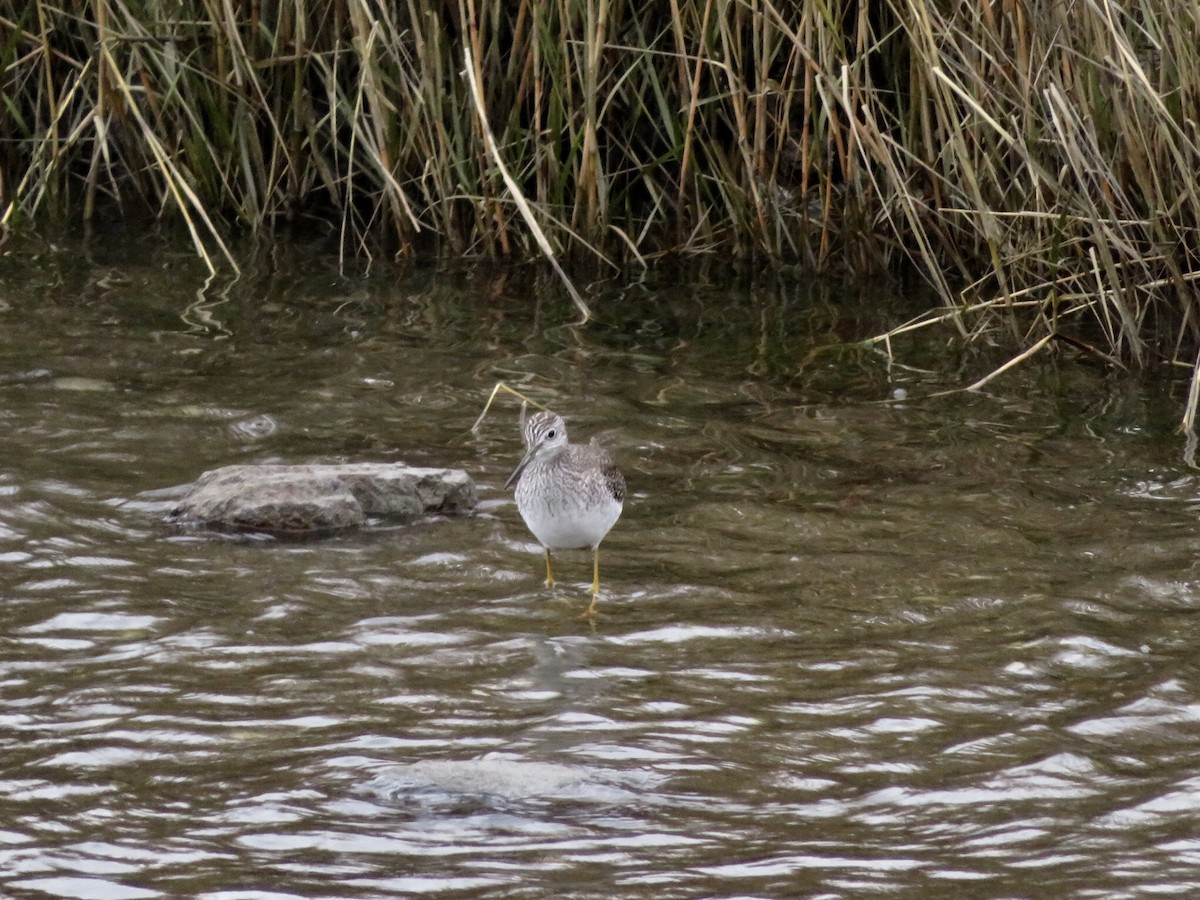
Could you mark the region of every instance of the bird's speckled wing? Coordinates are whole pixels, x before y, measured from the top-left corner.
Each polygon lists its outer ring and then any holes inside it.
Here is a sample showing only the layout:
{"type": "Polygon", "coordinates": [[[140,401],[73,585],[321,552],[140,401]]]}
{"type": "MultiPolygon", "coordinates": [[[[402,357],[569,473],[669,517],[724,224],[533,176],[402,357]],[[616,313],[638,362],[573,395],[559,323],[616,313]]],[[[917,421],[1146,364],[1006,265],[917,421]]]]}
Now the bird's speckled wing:
{"type": "Polygon", "coordinates": [[[596,442],[594,436],[587,445],[580,446],[581,450],[586,452],[591,459],[593,465],[600,470],[605,488],[617,503],[623,503],[626,496],[626,483],[623,475],[617,468],[606,450],[596,442]]]}
{"type": "Polygon", "coordinates": [[[603,475],[607,488],[615,500],[619,503],[623,503],[626,495],[626,483],[624,477],[620,471],[609,460],[609,464],[603,469],[603,475]]]}

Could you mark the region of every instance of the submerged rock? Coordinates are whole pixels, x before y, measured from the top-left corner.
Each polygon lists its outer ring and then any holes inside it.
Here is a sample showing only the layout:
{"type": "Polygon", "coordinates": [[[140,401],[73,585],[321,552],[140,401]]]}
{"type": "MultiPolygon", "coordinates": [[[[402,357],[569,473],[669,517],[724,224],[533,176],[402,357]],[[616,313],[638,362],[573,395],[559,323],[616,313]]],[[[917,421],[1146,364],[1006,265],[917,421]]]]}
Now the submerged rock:
{"type": "Polygon", "coordinates": [[[554,795],[585,781],[590,776],[586,769],[568,765],[507,759],[484,758],[468,760],[426,760],[390,767],[377,774],[368,789],[391,800],[400,800],[422,791],[436,791],[451,796],[487,796],[506,799],[518,799],[554,795]]]}
{"type": "Polygon", "coordinates": [[[408,522],[427,514],[461,514],[473,511],[476,501],[475,486],[463,470],[410,467],[402,464],[359,463],[339,465],[236,465],[205,472],[167,515],[172,523],[223,529],[288,534],[326,533],[362,526],[370,515],[408,522]]]}
{"type": "Polygon", "coordinates": [[[559,801],[610,804],[636,802],[637,798],[658,788],[664,779],[659,775],[641,770],[616,771],[581,765],[552,763],[515,758],[506,754],[489,754],[481,759],[431,759],[384,767],[362,786],[362,791],[388,803],[411,808],[420,813],[455,813],[514,808],[525,801],[559,801]]]}

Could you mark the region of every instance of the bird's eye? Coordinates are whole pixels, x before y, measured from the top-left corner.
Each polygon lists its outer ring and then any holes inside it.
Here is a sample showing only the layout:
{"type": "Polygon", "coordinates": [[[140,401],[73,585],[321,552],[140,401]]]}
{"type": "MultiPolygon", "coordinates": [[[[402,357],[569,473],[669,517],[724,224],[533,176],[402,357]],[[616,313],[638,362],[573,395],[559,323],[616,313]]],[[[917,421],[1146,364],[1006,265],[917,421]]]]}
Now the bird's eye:
{"type": "Polygon", "coordinates": [[[549,439],[554,439],[556,435],[555,429],[552,429],[547,432],[546,437],[549,439]]]}

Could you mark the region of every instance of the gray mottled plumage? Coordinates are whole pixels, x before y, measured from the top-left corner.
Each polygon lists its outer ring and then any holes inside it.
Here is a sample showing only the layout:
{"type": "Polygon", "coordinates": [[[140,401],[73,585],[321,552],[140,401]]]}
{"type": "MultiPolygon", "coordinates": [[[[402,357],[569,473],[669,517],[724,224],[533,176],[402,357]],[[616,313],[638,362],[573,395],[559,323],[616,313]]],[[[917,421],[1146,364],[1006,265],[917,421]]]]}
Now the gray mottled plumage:
{"type": "Polygon", "coordinates": [[[605,450],[593,440],[585,445],[569,443],[565,423],[560,415],[541,411],[524,422],[525,455],[506,483],[506,488],[516,482],[515,496],[518,509],[530,530],[547,551],[547,584],[553,586],[550,550],[590,548],[594,554],[593,606],[599,590],[598,546],[621,515],[626,492],[625,480],[605,450]]]}

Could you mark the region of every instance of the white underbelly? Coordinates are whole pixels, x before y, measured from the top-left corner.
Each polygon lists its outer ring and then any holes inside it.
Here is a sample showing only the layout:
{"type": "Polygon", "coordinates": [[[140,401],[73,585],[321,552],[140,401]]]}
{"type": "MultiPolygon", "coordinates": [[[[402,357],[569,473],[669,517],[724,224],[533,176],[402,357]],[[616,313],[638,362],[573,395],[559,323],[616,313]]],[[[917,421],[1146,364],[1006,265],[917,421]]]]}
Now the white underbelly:
{"type": "Polygon", "coordinates": [[[589,548],[597,546],[621,515],[621,505],[614,502],[597,508],[583,509],[579,508],[551,509],[537,505],[519,508],[528,528],[542,545],[550,549],[566,549],[589,548]]]}

